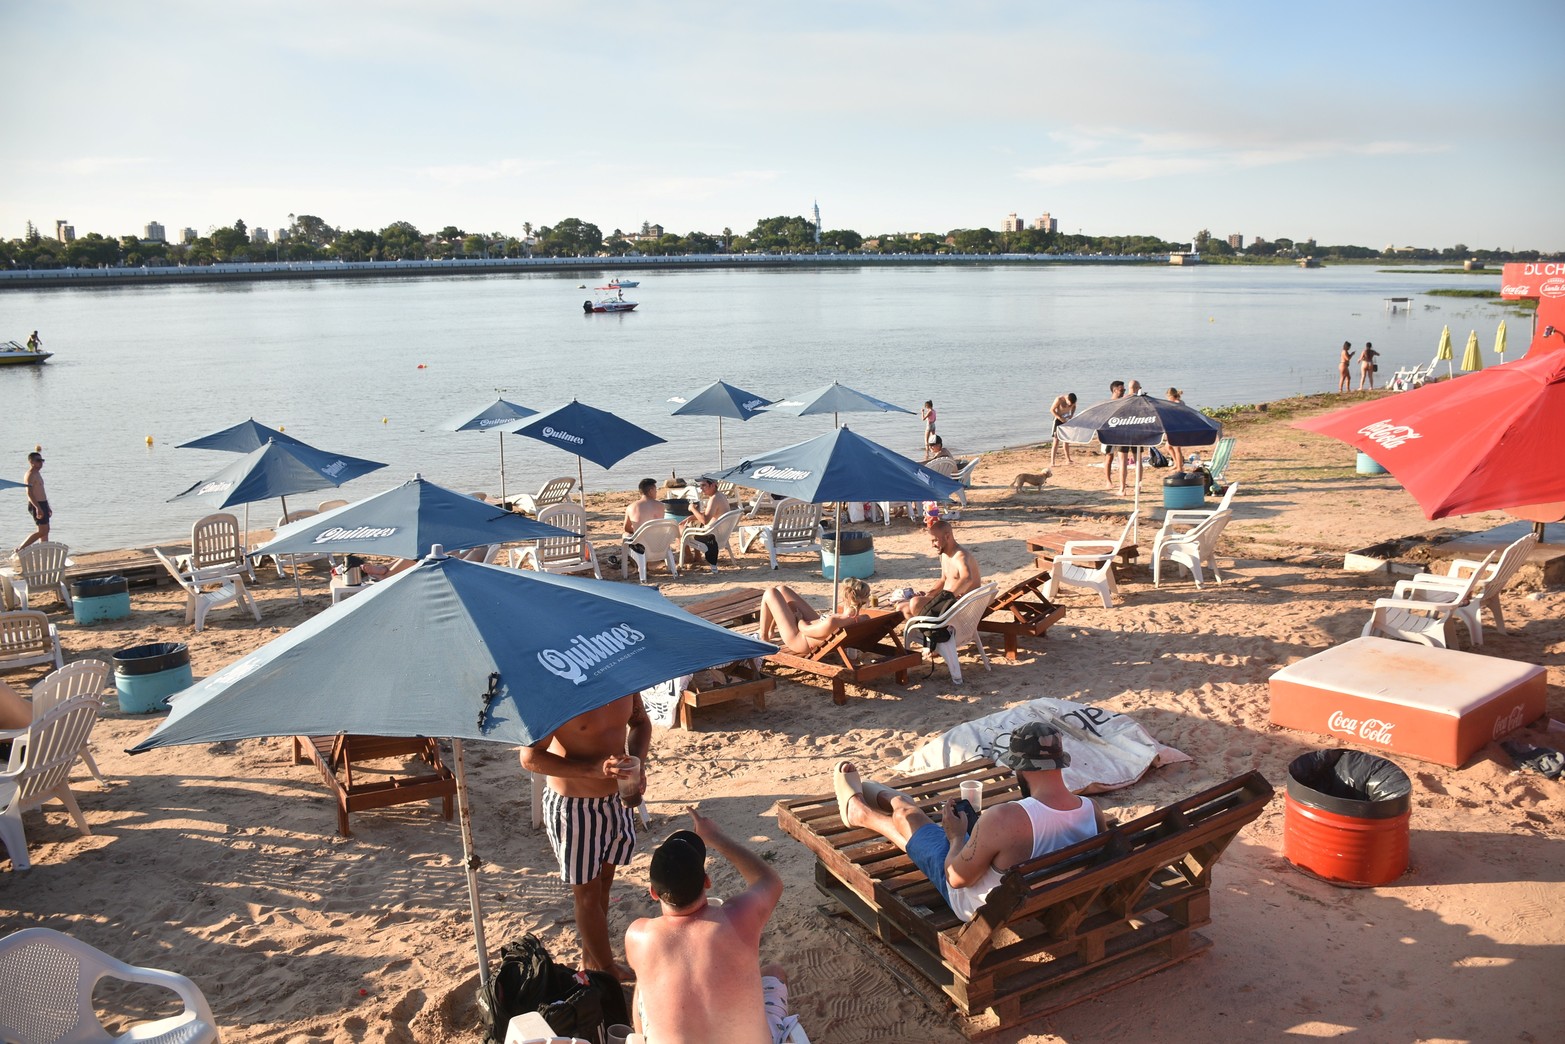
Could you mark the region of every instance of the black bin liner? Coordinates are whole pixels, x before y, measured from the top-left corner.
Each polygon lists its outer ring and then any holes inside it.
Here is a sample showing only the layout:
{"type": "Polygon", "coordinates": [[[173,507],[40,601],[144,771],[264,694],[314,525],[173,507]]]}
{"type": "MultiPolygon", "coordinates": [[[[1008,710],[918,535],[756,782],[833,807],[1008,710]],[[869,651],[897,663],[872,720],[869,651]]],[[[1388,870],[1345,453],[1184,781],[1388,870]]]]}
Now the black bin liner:
{"type": "Polygon", "coordinates": [[[148,644],[120,650],[112,656],[116,674],[127,676],[136,676],[153,674],[187,665],[191,662],[188,647],[185,643],[166,642],[148,644]]]}
{"type": "Polygon", "coordinates": [[[70,588],[73,599],[109,596],[128,592],[128,581],[124,576],[112,575],[111,576],[79,579],[71,582],[70,588]]]}
{"type": "Polygon", "coordinates": [[[1287,790],[1292,799],[1302,805],[1341,815],[1364,819],[1393,818],[1407,812],[1410,805],[1411,781],[1404,771],[1389,760],[1358,751],[1330,749],[1303,754],[1289,764],[1287,790]]]}
{"type": "Polygon", "coordinates": [[[843,530],[840,535],[840,543],[834,540],[833,530],[825,529],[821,538],[822,545],[828,550],[845,557],[864,553],[873,550],[873,535],[865,531],[843,530]]]}
{"type": "Polygon", "coordinates": [[[689,500],[681,497],[670,497],[661,501],[665,507],[668,516],[682,518],[690,516],[692,506],[689,500]]]}
{"type": "Polygon", "coordinates": [[[1204,484],[1205,480],[1204,476],[1198,472],[1176,472],[1165,477],[1162,484],[1166,487],[1177,487],[1200,486],[1204,484]]]}

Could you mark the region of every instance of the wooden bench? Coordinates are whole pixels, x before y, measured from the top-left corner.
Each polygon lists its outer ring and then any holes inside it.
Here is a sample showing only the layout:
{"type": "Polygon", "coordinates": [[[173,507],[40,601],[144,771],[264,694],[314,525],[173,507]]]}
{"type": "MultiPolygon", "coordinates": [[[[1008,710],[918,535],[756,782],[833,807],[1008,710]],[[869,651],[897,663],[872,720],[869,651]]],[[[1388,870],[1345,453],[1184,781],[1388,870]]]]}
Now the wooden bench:
{"type": "Polygon", "coordinates": [[[442,815],[447,822],[452,819],[456,777],[442,762],[437,739],[339,734],[334,736],[296,736],[293,740],[293,758],[296,765],[312,759],[335,795],[338,809],[338,832],[344,836],[351,836],[348,817],[349,813],[439,798],[442,802],[442,815]],[[413,775],[396,775],[370,782],[355,779],[355,763],[412,756],[430,766],[430,772],[413,775]]]}
{"type": "MultiPolygon", "coordinates": [[[[765,710],[765,694],[776,689],[776,680],[765,673],[751,660],[747,659],[697,672],[681,694],[677,711],[679,727],[693,729],[693,714],[697,709],[746,698],[751,699],[758,710],[765,710]]],[[[716,625],[726,627],[756,623],[759,615],[759,606],[763,588],[736,588],[719,595],[685,606],[686,611],[716,625]]]]}
{"type": "MultiPolygon", "coordinates": [[[[1060,529],[1051,533],[1034,536],[1027,539],[1026,544],[1029,551],[1034,553],[1036,567],[1047,570],[1055,557],[1063,553],[1064,546],[1067,542],[1079,540],[1112,541],[1114,537],[1080,530],[1060,529]]],[[[1133,542],[1120,548],[1116,555],[1127,565],[1132,563],[1139,557],[1139,549],[1133,542]]]]}
{"type": "Polygon", "coordinates": [[[906,684],[909,669],[921,665],[923,654],[907,650],[897,630],[905,620],[898,611],[866,609],[869,618],[851,625],[835,634],[810,656],[802,656],[783,649],[768,656],[768,661],[828,679],[831,685],[834,703],[840,705],[846,703],[846,685],[850,683],[863,687],[879,678],[894,676],[899,684],[906,684]]]}
{"type": "Polygon", "coordinates": [[[1050,575],[1049,569],[1041,569],[998,594],[978,628],[980,632],[1003,635],[1006,659],[1014,662],[1017,658],[1018,639],[1022,637],[1043,637],[1051,625],[1065,615],[1065,609],[1050,602],[1041,592],[1050,575]]]}
{"type": "MultiPolygon", "coordinates": [[[[1212,867],[1239,830],[1259,816],[1274,792],[1262,775],[1253,771],[1081,842],[1010,869],[971,923],[960,923],[930,883],[899,848],[870,830],[843,828],[834,795],[798,800],[780,805],[779,825],[816,854],[816,886],[915,968],[957,1006],[964,1034],[971,1038],[1036,1019],[1173,964],[1211,945],[1195,929],[1208,923],[1212,867]]],[[[984,807],[1020,797],[1014,774],[983,759],[920,775],[895,784],[932,815],[966,778],[984,780],[984,807]]]]}

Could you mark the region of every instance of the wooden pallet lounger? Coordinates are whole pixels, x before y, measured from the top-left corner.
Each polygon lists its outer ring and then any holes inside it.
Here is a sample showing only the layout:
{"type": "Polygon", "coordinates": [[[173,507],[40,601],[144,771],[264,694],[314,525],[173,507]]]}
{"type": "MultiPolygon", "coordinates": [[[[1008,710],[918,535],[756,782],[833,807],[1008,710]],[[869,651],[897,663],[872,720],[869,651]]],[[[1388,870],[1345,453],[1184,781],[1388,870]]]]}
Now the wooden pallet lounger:
{"type": "Polygon", "coordinates": [[[802,656],[783,649],[768,656],[768,661],[826,678],[831,684],[834,704],[846,703],[846,684],[863,686],[877,679],[894,675],[899,684],[906,684],[909,669],[923,664],[922,653],[907,651],[897,630],[905,620],[900,613],[888,610],[868,610],[869,619],[851,625],[835,634],[810,656],[802,656]]]}
{"type": "Polygon", "coordinates": [[[334,736],[293,737],[293,756],[295,765],[312,759],[336,797],[339,834],[350,837],[349,813],[439,798],[442,802],[442,815],[446,821],[452,820],[456,778],[442,761],[437,740],[430,738],[389,737],[338,734],[334,736]],[[405,758],[411,754],[430,767],[431,772],[414,775],[396,775],[372,782],[354,781],[354,763],[391,758],[405,758]]]}
{"type": "MultiPolygon", "coordinates": [[[[694,710],[746,698],[751,699],[757,709],[765,710],[765,694],[776,689],[776,680],[765,674],[755,662],[747,659],[697,672],[681,695],[677,716],[679,726],[688,730],[693,729],[694,710]]],[[[719,595],[685,606],[686,611],[721,627],[753,625],[758,618],[762,588],[736,588],[719,595]]]]}
{"type": "MultiPolygon", "coordinates": [[[[870,830],[843,828],[834,796],[797,800],[780,806],[780,826],[816,853],[816,885],[955,1002],[965,1035],[972,1038],[1035,1019],[1173,964],[1210,945],[1195,929],[1210,922],[1211,869],[1238,831],[1261,814],[1273,790],[1261,774],[1252,772],[1116,827],[1092,839],[1011,869],[970,924],[961,923],[903,852],[870,830]]],[[[1020,797],[1014,775],[985,759],[909,778],[897,785],[928,811],[936,811],[965,778],[985,781],[984,807],[1020,797]]]]}
{"type": "Polygon", "coordinates": [[[980,632],[1003,635],[1006,659],[1014,662],[1017,657],[1018,640],[1022,637],[1042,637],[1065,613],[1064,607],[1055,605],[1042,595],[1042,589],[1050,577],[1049,569],[1040,569],[998,594],[978,628],[980,632]]]}

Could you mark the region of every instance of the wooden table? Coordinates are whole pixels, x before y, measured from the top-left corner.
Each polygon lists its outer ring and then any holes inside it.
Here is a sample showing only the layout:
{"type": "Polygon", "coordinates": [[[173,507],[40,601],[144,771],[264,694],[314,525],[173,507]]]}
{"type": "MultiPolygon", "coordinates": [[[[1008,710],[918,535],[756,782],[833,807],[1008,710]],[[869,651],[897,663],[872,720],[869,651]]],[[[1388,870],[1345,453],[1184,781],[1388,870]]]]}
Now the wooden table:
{"type": "MultiPolygon", "coordinates": [[[[1072,529],[1060,529],[1050,533],[1038,535],[1028,538],[1026,542],[1028,550],[1035,554],[1035,565],[1039,568],[1047,568],[1057,556],[1063,553],[1065,542],[1081,540],[1093,540],[1109,542],[1115,539],[1101,534],[1072,529]]],[[[1136,545],[1130,544],[1120,549],[1117,554],[1121,561],[1127,564],[1134,562],[1140,553],[1136,545]]]]}

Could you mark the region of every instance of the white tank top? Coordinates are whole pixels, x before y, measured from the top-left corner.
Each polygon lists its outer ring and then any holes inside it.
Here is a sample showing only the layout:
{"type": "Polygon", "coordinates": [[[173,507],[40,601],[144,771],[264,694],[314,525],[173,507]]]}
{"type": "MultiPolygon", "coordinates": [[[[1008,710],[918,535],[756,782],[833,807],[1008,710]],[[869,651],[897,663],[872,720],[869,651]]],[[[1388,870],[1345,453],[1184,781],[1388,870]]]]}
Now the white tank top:
{"type": "MultiPolygon", "coordinates": [[[[1056,810],[1028,796],[1016,802],[1029,813],[1033,835],[1033,847],[1030,859],[1035,859],[1043,855],[1093,837],[1098,833],[1095,806],[1084,797],[1077,809],[1066,811],[1056,810]]],[[[1003,872],[991,865],[977,881],[966,887],[949,886],[948,903],[961,921],[970,922],[989,894],[1002,881],[1003,872]]]]}

